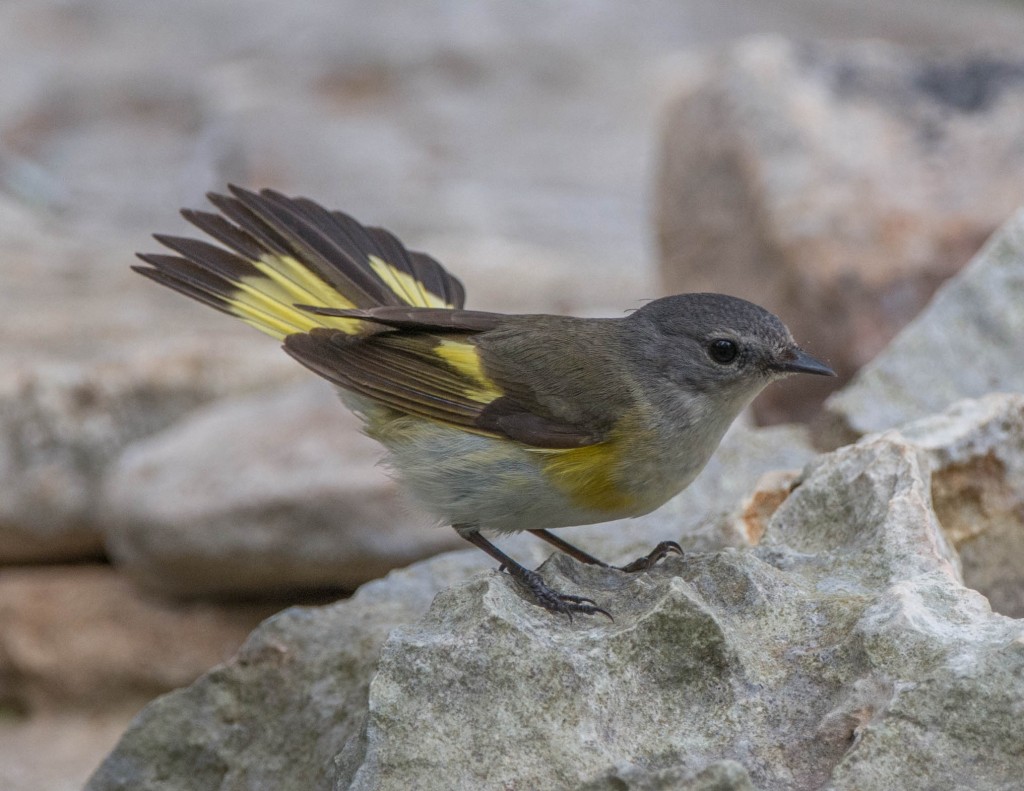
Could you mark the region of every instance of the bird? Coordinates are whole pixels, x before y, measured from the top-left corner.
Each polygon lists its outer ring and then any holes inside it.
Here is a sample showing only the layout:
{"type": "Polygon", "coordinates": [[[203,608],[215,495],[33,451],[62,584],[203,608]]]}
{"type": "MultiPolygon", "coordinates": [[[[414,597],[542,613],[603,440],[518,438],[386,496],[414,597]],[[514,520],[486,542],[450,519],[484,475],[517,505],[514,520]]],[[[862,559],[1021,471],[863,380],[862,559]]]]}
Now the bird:
{"type": "MultiPolygon", "coordinates": [[[[213,241],[162,234],[152,237],[171,253],[139,253],[136,272],[275,337],[292,358],[336,387],[343,403],[361,419],[364,432],[386,448],[386,462],[417,502],[499,563],[535,605],[556,613],[612,616],[593,599],[558,591],[484,537],[526,531],[585,564],[608,565],[551,532],[560,527],[597,523],[649,513],[688,486],[705,466],[730,424],[766,385],[792,374],[835,375],[828,365],[801,349],[781,320],[766,309],[736,297],[712,293],[681,294],[654,299],[616,319],[537,314],[507,314],[466,309],[464,285],[428,254],[407,249],[395,235],[305,198],[229,185],[228,194],[208,193],[214,211],[182,209],[183,218],[213,241]]],[[[618,569],[639,573],[681,548],[676,542],[661,542],[648,554],[618,569]]]]}

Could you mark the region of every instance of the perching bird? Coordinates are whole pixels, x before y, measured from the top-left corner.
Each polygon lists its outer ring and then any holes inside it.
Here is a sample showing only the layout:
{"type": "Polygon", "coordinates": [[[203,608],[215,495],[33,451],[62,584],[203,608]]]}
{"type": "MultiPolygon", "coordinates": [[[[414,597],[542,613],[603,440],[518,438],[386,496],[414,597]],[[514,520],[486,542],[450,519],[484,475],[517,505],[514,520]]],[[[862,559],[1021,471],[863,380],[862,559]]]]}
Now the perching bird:
{"type": "MultiPolygon", "coordinates": [[[[551,533],[549,529],[648,514],[687,486],[703,468],[733,420],[767,384],[794,372],[834,375],[826,365],[800,349],[778,317],[747,301],[718,294],[685,294],[653,300],[621,319],[587,319],[549,315],[514,315],[464,310],[464,286],[432,258],[406,249],[396,237],[303,198],[291,198],[266,189],[258,194],[231,186],[231,196],[208,195],[220,214],[183,210],[183,217],[223,246],[187,238],[154,235],[177,255],[141,254],[140,273],[282,340],[286,353],[339,388],[343,402],[363,419],[366,433],[386,446],[389,463],[420,504],[498,561],[544,607],[555,612],[605,613],[593,600],[559,592],[497,548],[480,533],[529,531],[583,562],[604,564],[551,533]]],[[[624,570],[643,570],[679,546],[665,541],[624,570]]]]}

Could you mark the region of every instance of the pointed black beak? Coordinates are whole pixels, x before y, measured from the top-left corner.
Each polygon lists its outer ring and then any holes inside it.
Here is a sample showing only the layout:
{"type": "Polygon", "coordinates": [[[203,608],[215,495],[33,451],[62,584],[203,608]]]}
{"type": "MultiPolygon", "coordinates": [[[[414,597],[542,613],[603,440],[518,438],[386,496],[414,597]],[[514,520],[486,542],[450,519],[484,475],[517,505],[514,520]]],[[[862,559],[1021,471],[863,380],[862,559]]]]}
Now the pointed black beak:
{"type": "Polygon", "coordinates": [[[794,347],[782,355],[782,359],[774,365],[776,370],[787,373],[801,373],[830,376],[836,376],[835,372],[826,364],[795,346],[794,347]]]}

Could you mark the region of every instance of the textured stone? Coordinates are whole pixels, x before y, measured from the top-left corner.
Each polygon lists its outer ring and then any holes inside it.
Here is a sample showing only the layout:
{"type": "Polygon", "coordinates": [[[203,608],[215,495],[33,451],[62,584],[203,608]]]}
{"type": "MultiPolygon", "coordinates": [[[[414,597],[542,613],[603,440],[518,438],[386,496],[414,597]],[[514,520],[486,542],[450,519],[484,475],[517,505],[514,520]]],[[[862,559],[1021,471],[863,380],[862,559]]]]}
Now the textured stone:
{"type": "Polygon", "coordinates": [[[942,414],[922,419],[902,428],[899,434],[926,452],[932,472],[932,497],[935,510],[948,540],[958,551],[966,585],[986,595],[995,611],[1016,618],[1024,618],[1024,395],[992,394],[981,399],[960,401],[942,414]]]}
{"type": "Polygon", "coordinates": [[[63,224],[0,195],[0,236],[3,240],[3,286],[0,290],[0,439],[0,562],[56,561],[96,555],[102,550],[101,526],[96,519],[100,486],[107,467],[128,443],[166,427],[195,407],[227,394],[272,386],[300,374],[292,362],[248,327],[160,292],[128,269],[134,244],[117,232],[71,231],[63,224]],[[218,327],[215,343],[208,332],[218,327]]]}
{"type": "Polygon", "coordinates": [[[87,363],[57,362],[53,358],[6,366],[0,374],[0,562],[62,560],[97,555],[103,546],[98,514],[101,485],[106,470],[124,447],[137,439],[163,429],[194,408],[226,393],[261,386],[288,376],[262,364],[259,355],[245,355],[228,341],[215,347],[184,342],[174,346],[137,339],[135,346],[120,359],[91,360],[87,363]]]}
{"type": "Polygon", "coordinates": [[[568,591],[591,596],[614,613],[616,619],[556,617],[529,603],[509,578],[491,570],[444,590],[486,560],[464,553],[436,558],[365,586],[352,600],[317,610],[292,610],[260,627],[237,658],[192,686],[155,702],[142,714],[88,784],[89,791],[137,788],[211,790],[239,786],[287,789],[460,789],[495,787],[617,789],[927,789],[946,786],[981,791],[1011,788],[1020,778],[1019,700],[1024,696],[1024,623],[992,613],[983,597],[960,582],[957,558],[931,509],[929,453],[890,433],[820,457],[808,465],[792,494],[778,507],[758,548],[671,556],[647,574],[629,575],[556,556],[542,568],[550,581],[568,591]],[[425,596],[441,591],[424,613],[425,596]]]}
{"type": "Polygon", "coordinates": [[[122,738],[122,749],[109,756],[88,784],[90,788],[168,789],[182,787],[198,791],[236,787],[267,789],[329,789],[337,752],[350,739],[357,741],[366,711],[367,690],[384,640],[394,627],[421,617],[438,591],[488,566],[490,560],[477,550],[439,556],[363,586],[349,601],[323,608],[291,608],[268,620],[250,637],[234,659],[190,687],[156,700],[143,711],[127,733],[146,734],[164,728],[178,732],[175,738],[122,738]],[[179,774],[187,764],[187,779],[179,774]]]}
{"type": "Polygon", "coordinates": [[[437,528],[430,517],[416,510],[377,464],[384,449],[361,433],[359,420],[345,409],[330,386],[316,380],[285,389],[220,401],[128,449],[111,472],[105,490],[108,548],[120,568],[146,587],[178,595],[265,595],[307,588],[353,588],[394,568],[465,543],[452,530],[437,528]]]}
{"type": "Polygon", "coordinates": [[[123,711],[139,707],[156,695],[188,683],[233,654],[250,630],[276,609],[271,605],[201,603],[184,605],[147,597],[109,566],[77,565],[9,568],[0,572],[0,704],[32,717],[72,710],[83,712],[123,711]]]}
{"type": "Polygon", "coordinates": [[[1024,199],[1024,148],[1024,60],[989,55],[921,56],[883,42],[798,43],[772,38],[743,41],[709,64],[673,104],[665,122],[657,189],[657,218],[663,287],[669,292],[685,290],[723,291],[752,299],[779,313],[798,339],[835,367],[841,379],[776,387],[755,404],[761,420],[808,418],[826,394],[876,355],[896,332],[923,308],[938,285],[961,268],[984,241],[1024,199]]]}
{"type": "Polygon", "coordinates": [[[1024,210],[1009,219],[965,269],[940,289],[931,303],[877,358],[865,367],[849,385],[829,399],[816,430],[816,443],[828,447],[844,443],[864,434],[895,427],[942,410],[961,398],[978,397],[994,391],[1024,392],[1024,266],[1024,210]]]}

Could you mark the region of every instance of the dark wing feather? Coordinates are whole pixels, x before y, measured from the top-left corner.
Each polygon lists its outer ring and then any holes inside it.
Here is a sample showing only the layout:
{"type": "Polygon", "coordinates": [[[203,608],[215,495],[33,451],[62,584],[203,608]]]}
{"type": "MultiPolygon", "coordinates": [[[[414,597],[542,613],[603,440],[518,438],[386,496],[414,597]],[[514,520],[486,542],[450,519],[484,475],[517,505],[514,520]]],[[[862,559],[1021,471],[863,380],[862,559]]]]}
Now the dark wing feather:
{"type": "MultiPolygon", "coordinates": [[[[436,311],[429,322],[416,324],[402,309],[383,308],[357,312],[345,318],[365,318],[371,312],[370,321],[378,321],[378,312],[395,312],[386,322],[403,329],[358,337],[323,328],[285,338],[284,349],[297,360],[336,385],[404,413],[431,419],[473,432],[506,437],[535,448],[570,449],[601,442],[605,435],[557,418],[531,399],[511,398],[485,374],[472,336],[486,330],[465,329],[474,322],[471,317],[460,324],[439,314],[474,314],[466,311],[436,311]]],[[[494,319],[488,318],[487,327],[493,326],[494,319]]],[[[496,314],[479,314],[487,318],[496,314]]]]}
{"type": "Polygon", "coordinates": [[[289,335],[285,340],[284,348],[292,357],[341,388],[360,394],[399,411],[437,420],[467,429],[474,429],[476,420],[484,406],[499,395],[482,395],[481,383],[445,364],[443,359],[433,353],[438,340],[424,334],[393,338],[389,335],[375,336],[355,342],[347,334],[318,328],[310,333],[289,335]]]}

